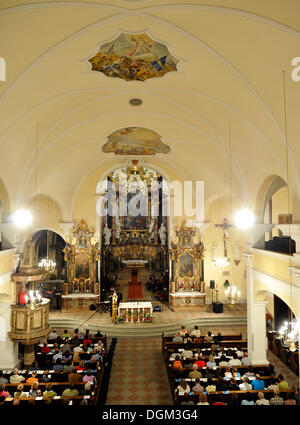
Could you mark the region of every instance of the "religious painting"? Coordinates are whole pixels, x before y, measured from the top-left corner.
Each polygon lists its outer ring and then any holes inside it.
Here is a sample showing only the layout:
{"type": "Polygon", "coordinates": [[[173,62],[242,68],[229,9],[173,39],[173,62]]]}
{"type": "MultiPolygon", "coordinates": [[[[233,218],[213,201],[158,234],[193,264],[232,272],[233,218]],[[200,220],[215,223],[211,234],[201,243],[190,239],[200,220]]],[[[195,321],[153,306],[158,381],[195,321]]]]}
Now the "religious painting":
{"type": "Polygon", "coordinates": [[[89,258],[86,254],[82,252],[76,258],[76,279],[87,279],[90,277],[89,264],[89,258]]]}
{"type": "Polygon", "coordinates": [[[77,248],[79,249],[83,249],[87,248],[87,237],[84,235],[83,235],[78,238],[78,244],[77,248]]]}
{"type": "Polygon", "coordinates": [[[124,231],[147,231],[147,217],[148,199],[140,192],[137,193],[133,192],[129,192],[127,195],[127,214],[124,218],[124,231]],[[138,211],[136,215],[130,213],[134,211],[138,211]]]}
{"type": "Polygon", "coordinates": [[[182,248],[189,248],[191,244],[190,243],[190,236],[188,235],[184,235],[182,241],[182,248]]]}
{"type": "Polygon", "coordinates": [[[105,43],[100,46],[99,50],[89,61],[92,66],[92,71],[96,71],[101,72],[110,77],[120,78],[126,81],[144,81],[150,78],[161,77],[170,72],[177,71],[178,60],[170,53],[167,46],[154,40],[146,34],[137,34],[121,33],[117,38],[110,42],[105,43]]]}
{"type": "Polygon", "coordinates": [[[102,151],[106,153],[113,153],[117,155],[154,155],[158,153],[162,153],[165,154],[170,152],[170,147],[161,140],[161,136],[152,130],[140,127],[128,127],[117,130],[108,136],[108,142],[102,146],[102,151]]]}
{"type": "Polygon", "coordinates": [[[180,277],[193,277],[194,271],[193,267],[194,265],[194,261],[193,256],[188,253],[189,252],[184,252],[180,257],[180,277]]]}

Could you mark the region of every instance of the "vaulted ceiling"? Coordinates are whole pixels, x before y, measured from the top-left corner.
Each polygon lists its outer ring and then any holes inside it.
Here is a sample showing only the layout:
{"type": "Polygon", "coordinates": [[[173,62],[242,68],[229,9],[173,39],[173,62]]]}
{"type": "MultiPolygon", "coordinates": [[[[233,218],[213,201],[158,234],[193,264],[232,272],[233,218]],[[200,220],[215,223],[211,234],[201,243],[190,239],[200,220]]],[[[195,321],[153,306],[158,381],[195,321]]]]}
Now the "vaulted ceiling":
{"type": "Polygon", "coordinates": [[[283,70],[285,70],[290,177],[293,200],[299,203],[300,193],[300,118],[300,83],[291,79],[291,60],[300,54],[300,4],[298,0],[194,0],[176,2],[171,0],[57,1],[34,1],[2,0],[0,4],[0,56],[6,59],[7,81],[0,83],[0,178],[7,190],[12,208],[31,198],[35,192],[35,147],[38,139],[37,174],[37,195],[49,194],[66,211],[70,211],[75,195],[91,173],[123,162],[125,157],[103,152],[102,147],[113,132],[124,127],[144,127],[156,132],[171,149],[169,153],[145,157],[145,161],[167,171],[169,175],[188,180],[205,180],[206,199],[229,191],[229,122],[231,127],[233,186],[237,198],[254,206],[261,185],[269,176],[278,175],[286,179],[283,94],[283,70]],[[155,40],[166,45],[173,56],[179,60],[177,72],[171,72],[160,78],[152,78],[145,81],[127,81],[92,71],[88,61],[98,50],[99,46],[117,37],[121,33],[146,33],[155,40]],[[142,100],[141,106],[132,106],[129,102],[134,97],[142,100]]]}

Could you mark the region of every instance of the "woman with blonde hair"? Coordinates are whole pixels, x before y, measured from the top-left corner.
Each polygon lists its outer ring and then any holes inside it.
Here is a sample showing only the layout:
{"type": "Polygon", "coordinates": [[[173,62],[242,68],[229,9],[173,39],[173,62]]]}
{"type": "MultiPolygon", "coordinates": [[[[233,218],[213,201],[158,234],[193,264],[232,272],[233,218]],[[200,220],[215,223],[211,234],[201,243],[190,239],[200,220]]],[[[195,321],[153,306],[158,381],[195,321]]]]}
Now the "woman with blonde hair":
{"type": "Polygon", "coordinates": [[[37,397],[41,396],[41,392],[38,388],[38,382],[34,382],[31,386],[31,388],[29,392],[29,397],[37,397]]]}
{"type": "Polygon", "coordinates": [[[180,383],[177,387],[177,391],[185,393],[189,393],[190,392],[190,388],[186,381],[183,378],[182,380],[181,378],[180,383]]]}
{"type": "Polygon", "coordinates": [[[211,355],[210,354],[209,359],[206,365],[206,366],[210,368],[216,367],[216,363],[213,355],[211,355]]]}
{"type": "Polygon", "coordinates": [[[207,401],[207,397],[202,391],[199,395],[199,403],[198,401],[197,405],[209,405],[209,403],[207,401]]]}
{"type": "Polygon", "coordinates": [[[14,397],[17,398],[23,397],[27,397],[27,393],[23,392],[24,386],[23,384],[19,384],[17,387],[17,391],[14,393],[14,397]]]}

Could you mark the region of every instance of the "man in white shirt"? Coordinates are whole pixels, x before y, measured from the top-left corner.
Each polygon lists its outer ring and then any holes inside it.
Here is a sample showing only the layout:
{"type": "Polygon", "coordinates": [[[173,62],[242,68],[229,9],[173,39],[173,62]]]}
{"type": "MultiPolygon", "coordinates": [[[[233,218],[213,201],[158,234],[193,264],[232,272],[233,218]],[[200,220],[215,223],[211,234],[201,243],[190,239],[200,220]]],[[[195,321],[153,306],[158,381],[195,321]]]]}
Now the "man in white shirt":
{"type": "Polygon", "coordinates": [[[15,383],[20,383],[26,380],[25,379],[24,377],[19,375],[18,373],[18,369],[14,369],[13,372],[13,373],[10,377],[10,383],[17,384],[15,383]]]}
{"type": "Polygon", "coordinates": [[[79,352],[77,353],[83,352],[83,348],[79,346],[81,345],[78,343],[76,343],[78,344],[74,347],[73,352],[79,352]]]}
{"type": "Polygon", "coordinates": [[[235,353],[233,353],[233,359],[229,360],[229,362],[228,362],[230,367],[239,366],[243,365],[242,364],[241,361],[237,358],[237,354],[235,353]]]}
{"type": "Polygon", "coordinates": [[[247,377],[243,377],[243,379],[241,380],[243,380],[242,384],[239,384],[239,389],[242,391],[247,391],[252,390],[252,386],[249,382],[248,378],[247,377]]]}
{"type": "Polygon", "coordinates": [[[58,333],[57,335],[55,328],[54,330],[50,332],[47,338],[49,340],[56,340],[58,337],[58,333]]]}
{"type": "Polygon", "coordinates": [[[248,353],[245,353],[243,358],[241,360],[242,365],[251,365],[251,362],[248,356],[248,353]]]}
{"type": "Polygon", "coordinates": [[[193,357],[193,352],[191,350],[189,345],[186,345],[184,350],[182,351],[181,356],[182,358],[186,358],[189,359],[193,357]]]}
{"type": "Polygon", "coordinates": [[[256,401],[256,405],[270,405],[270,404],[269,400],[265,399],[264,394],[263,392],[259,392],[258,395],[258,400],[256,401]]]}
{"type": "Polygon", "coordinates": [[[190,336],[199,338],[201,336],[201,332],[198,327],[199,326],[195,325],[194,330],[193,329],[190,333],[190,336]]]}

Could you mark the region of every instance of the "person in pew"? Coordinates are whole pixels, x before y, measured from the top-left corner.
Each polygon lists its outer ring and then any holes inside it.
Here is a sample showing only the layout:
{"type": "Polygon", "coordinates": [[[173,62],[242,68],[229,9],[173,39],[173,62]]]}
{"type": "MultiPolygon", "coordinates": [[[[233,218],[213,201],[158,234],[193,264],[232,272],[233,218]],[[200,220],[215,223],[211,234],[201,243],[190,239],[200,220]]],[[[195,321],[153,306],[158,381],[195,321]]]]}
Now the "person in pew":
{"type": "Polygon", "coordinates": [[[94,357],[90,358],[90,360],[86,360],[86,364],[88,367],[88,369],[90,369],[94,372],[96,372],[97,368],[97,362],[92,358],[94,357]]]}
{"type": "Polygon", "coordinates": [[[188,378],[189,377],[191,379],[198,379],[202,377],[202,373],[198,370],[198,366],[197,364],[193,364],[193,370],[189,372],[188,378]]]}
{"type": "Polygon", "coordinates": [[[269,400],[265,399],[264,393],[263,392],[259,392],[258,395],[258,399],[255,404],[258,405],[270,405],[270,404],[269,400]]]}
{"type": "Polygon", "coordinates": [[[68,374],[68,381],[70,384],[74,384],[74,385],[82,381],[82,375],[78,373],[77,374],[77,369],[78,368],[74,367],[72,368],[72,372],[68,374]]]}
{"type": "Polygon", "coordinates": [[[211,355],[210,354],[209,359],[206,365],[207,367],[212,368],[217,366],[213,355],[211,355]]]}
{"type": "Polygon", "coordinates": [[[242,401],[241,400],[241,405],[254,405],[254,403],[253,398],[251,393],[246,393],[242,401]]]}
{"type": "Polygon", "coordinates": [[[181,330],[180,328],[179,334],[181,337],[185,337],[187,333],[187,330],[186,330],[184,325],[181,325],[181,330]]]}
{"type": "Polygon", "coordinates": [[[244,375],[245,376],[249,378],[254,377],[255,377],[255,374],[252,367],[249,367],[247,371],[244,375]]]}
{"type": "Polygon", "coordinates": [[[47,342],[45,342],[43,347],[41,349],[41,353],[44,354],[48,354],[50,351],[50,346],[49,348],[47,342]]]}
{"type": "Polygon", "coordinates": [[[265,389],[265,385],[264,380],[262,380],[260,375],[258,373],[255,377],[255,379],[251,382],[253,390],[263,390],[265,389]]]}
{"type": "Polygon", "coordinates": [[[243,358],[241,360],[242,365],[251,365],[251,361],[249,357],[248,358],[248,354],[249,353],[245,352],[243,358]]]}
{"type": "Polygon", "coordinates": [[[195,384],[192,388],[192,392],[196,393],[201,392],[205,391],[204,390],[203,386],[200,384],[200,380],[201,379],[197,378],[196,377],[195,384]]]}
{"type": "Polygon", "coordinates": [[[212,354],[216,353],[219,348],[219,344],[218,344],[216,339],[214,338],[213,342],[211,346],[211,352],[212,354]]]}
{"type": "Polygon", "coordinates": [[[284,404],[287,405],[296,405],[296,401],[292,394],[290,393],[286,393],[284,399],[284,404]]]}
{"type": "Polygon", "coordinates": [[[37,373],[37,371],[33,371],[31,376],[28,377],[26,381],[26,384],[30,384],[30,385],[34,383],[34,382],[38,382],[37,373]]]}
{"type": "Polygon", "coordinates": [[[177,386],[176,391],[178,391],[180,393],[185,393],[185,392],[189,393],[190,391],[190,387],[184,379],[181,379],[180,382],[181,383],[177,386]]]}
{"type": "Polygon", "coordinates": [[[63,369],[65,371],[72,371],[72,366],[73,368],[72,364],[72,360],[69,360],[64,364],[63,369]]]}
{"type": "Polygon", "coordinates": [[[219,366],[222,367],[228,367],[228,363],[225,355],[222,355],[220,359],[219,366]]]}
{"type": "Polygon", "coordinates": [[[4,396],[0,396],[0,405],[4,405],[4,404],[6,397],[4,396]]]}
{"type": "Polygon", "coordinates": [[[241,385],[240,383],[239,385],[239,389],[242,391],[247,391],[252,390],[252,385],[251,385],[249,380],[247,376],[243,376],[242,381],[241,385]]]}
{"type": "Polygon", "coordinates": [[[24,385],[23,384],[19,384],[17,387],[17,391],[14,393],[14,397],[17,398],[27,397],[27,393],[23,391],[24,387],[24,385]]]}
{"type": "Polygon", "coordinates": [[[197,405],[209,405],[208,400],[207,402],[207,397],[202,391],[199,395],[199,403],[198,401],[197,405]]]}
{"type": "Polygon", "coordinates": [[[4,379],[3,372],[4,371],[0,370],[0,384],[7,384],[8,382],[8,381],[5,377],[4,379]]]}
{"type": "Polygon", "coordinates": [[[273,390],[274,392],[274,389],[279,391],[278,382],[275,378],[272,377],[270,381],[270,385],[267,388],[267,390],[273,390]]]}
{"type": "Polygon", "coordinates": [[[79,371],[84,371],[86,370],[85,366],[85,362],[84,360],[80,360],[80,361],[76,368],[78,372],[79,371]]]}
{"type": "Polygon", "coordinates": [[[77,339],[75,347],[73,348],[73,352],[75,353],[79,353],[83,352],[83,349],[80,345],[79,339],[78,341],[77,339]]]}
{"type": "Polygon", "coordinates": [[[96,379],[94,375],[93,376],[92,371],[90,368],[84,376],[82,380],[84,382],[88,382],[94,385],[96,384],[96,379]]]}
{"type": "Polygon", "coordinates": [[[244,356],[244,352],[241,350],[237,349],[235,352],[237,356],[237,358],[241,360],[244,356]]]}
{"type": "Polygon", "coordinates": [[[82,392],[82,395],[88,395],[92,396],[93,394],[93,390],[92,386],[90,382],[86,382],[84,386],[84,388],[82,392]]]}
{"type": "Polygon", "coordinates": [[[229,382],[228,386],[228,390],[231,391],[238,391],[239,389],[239,387],[235,379],[232,377],[229,382]]]}
{"type": "Polygon", "coordinates": [[[280,397],[279,392],[279,390],[275,390],[274,388],[273,393],[274,391],[274,395],[270,400],[270,405],[284,405],[284,401],[282,397],[280,397]]]}
{"type": "Polygon", "coordinates": [[[180,355],[176,355],[175,359],[173,363],[173,369],[181,369],[183,368],[182,361],[180,359],[180,355]]]}
{"type": "Polygon", "coordinates": [[[69,344],[69,340],[70,339],[66,338],[64,343],[62,347],[61,346],[61,351],[63,355],[65,352],[69,352],[69,354],[72,350],[70,343],[69,344]]]}
{"type": "Polygon", "coordinates": [[[38,361],[34,360],[31,365],[29,369],[31,371],[35,371],[39,370],[37,363],[37,362],[38,361]]]}
{"type": "Polygon", "coordinates": [[[75,363],[79,363],[80,359],[80,353],[76,352],[74,353],[73,354],[73,364],[75,363]]]}
{"type": "Polygon", "coordinates": [[[59,357],[56,361],[56,362],[53,366],[53,370],[59,372],[64,370],[64,366],[62,365],[61,360],[59,357]]]}
{"type": "Polygon", "coordinates": [[[211,392],[215,392],[216,390],[216,385],[213,384],[214,380],[213,382],[212,379],[208,379],[206,384],[205,391],[209,393],[211,392]]]}
{"type": "Polygon", "coordinates": [[[90,337],[88,336],[90,335],[86,335],[84,336],[83,345],[86,346],[88,345],[86,344],[92,344],[92,341],[90,337]]]}
{"type": "Polygon", "coordinates": [[[48,376],[49,374],[49,370],[45,370],[41,378],[40,377],[40,382],[41,382],[45,383],[50,381],[51,379],[52,378],[48,376]]]}
{"type": "Polygon", "coordinates": [[[241,376],[240,371],[239,373],[236,367],[233,367],[232,369],[232,373],[233,377],[237,380],[240,380],[241,378],[241,376]]]}
{"type": "Polygon", "coordinates": [[[99,338],[103,337],[103,335],[99,329],[96,334],[95,333],[94,337],[99,338]]]}
{"type": "Polygon", "coordinates": [[[73,356],[72,355],[69,351],[65,351],[62,356],[62,363],[66,363],[71,360],[72,360],[73,356]]]}
{"type": "Polygon", "coordinates": [[[0,398],[1,396],[5,396],[6,399],[9,395],[10,394],[6,391],[5,390],[5,384],[0,384],[0,398]]]}
{"type": "Polygon", "coordinates": [[[59,351],[59,346],[57,342],[56,341],[53,345],[53,346],[50,351],[50,353],[54,354],[58,348],[59,351]]]}
{"type": "Polygon", "coordinates": [[[226,381],[221,377],[219,377],[217,381],[216,387],[217,389],[217,391],[227,391],[228,389],[228,385],[226,381]]]}
{"type": "Polygon", "coordinates": [[[48,340],[52,342],[53,341],[57,340],[58,339],[58,335],[55,329],[53,329],[49,334],[47,338],[48,340]]]}
{"type": "Polygon", "coordinates": [[[211,332],[207,332],[207,334],[204,338],[204,341],[210,343],[214,342],[213,341],[213,337],[211,332]]]}
{"type": "Polygon", "coordinates": [[[90,353],[94,351],[93,344],[88,343],[86,346],[87,348],[87,352],[90,353]]]}
{"type": "Polygon", "coordinates": [[[70,333],[69,335],[68,330],[65,329],[63,334],[62,337],[63,341],[64,339],[68,339],[71,338],[70,333]]]}
{"type": "Polygon", "coordinates": [[[285,380],[283,375],[281,374],[278,375],[278,379],[279,381],[278,386],[280,390],[285,389],[289,389],[289,385],[287,381],[285,380]]]}
{"type": "Polygon", "coordinates": [[[194,403],[190,398],[187,392],[185,394],[184,392],[183,399],[180,404],[181,405],[194,405],[194,403]]]}
{"type": "Polygon", "coordinates": [[[174,336],[176,337],[173,337],[172,342],[178,343],[182,343],[183,342],[183,338],[181,337],[179,333],[174,336]]]}
{"type": "Polygon", "coordinates": [[[217,336],[215,336],[215,340],[218,342],[221,342],[222,340],[222,336],[221,332],[218,332],[217,336]]]}
{"type": "Polygon", "coordinates": [[[75,385],[69,385],[69,387],[63,391],[62,396],[66,396],[75,397],[79,395],[79,391],[73,386],[75,385]]]}
{"type": "Polygon", "coordinates": [[[230,367],[226,367],[224,376],[226,377],[224,378],[228,378],[231,379],[232,377],[232,375],[230,367]]]}
{"type": "Polygon", "coordinates": [[[11,383],[15,384],[20,383],[25,381],[25,378],[23,376],[19,375],[18,370],[16,367],[14,370],[13,368],[13,372],[11,376],[10,377],[10,383],[11,383]]]}
{"type": "Polygon", "coordinates": [[[31,386],[31,388],[28,395],[30,397],[39,397],[41,396],[41,392],[38,388],[38,382],[34,382],[31,386]]]}
{"type": "Polygon", "coordinates": [[[233,393],[231,397],[231,401],[228,404],[231,406],[239,406],[240,404],[239,398],[237,393],[233,393]]]}
{"type": "Polygon", "coordinates": [[[57,394],[52,388],[52,383],[48,383],[46,386],[46,390],[43,393],[43,397],[52,398],[56,396],[57,394]]]}
{"type": "Polygon", "coordinates": [[[198,365],[198,368],[201,368],[206,366],[206,363],[203,357],[202,353],[200,353],[197,360],[193,363],[198,365]]]}
{"type": "Polygon", "coordinates": [[[195,325],[193,330],[191,331],[190,332],[190,336],[193,337],[200,338],[201,334],[201,332],[198,327],[199,326],[195,325]]]}
{"type": "Polygon", "coordinates": [[[241,360],[239,360],[237,355],[234,351],[232,354],[233,359],[229,360],[229,362],[228,362],[230,367],[236,366],[240,366],[242,365],[241,360]]]}
{"type": "Polygon", "coordinates": [[[54,363],[59,359],[62,360],[62,352],[57,348],[56,347],[55,352],[52,358],[52,359],[54,363]]]}
{"type": "Polygon", "coordinates": [[[207,368],[205,373],[204,378],[209,379],[215,378],[213,377],[215,376],[212,369],[211,368],[207,368]]]}
{"type": "Polygon", "coordinates": [[[100,349],[101,348],[97,347],[95,348],[95,352],[91,358],[92,361],[92,359],[96,362],[101,361],[102,363],[103,359],[103,356],[101,354],[100,349]]]}
{"type": "Polygon", "coordinates": [[[193,353],[191,350],[191,348],[189,344],[186,344],[183,351],[182,350],[181,356],[182,358],[186,358],[188,359],[192,358],[194,354],[193,353]]]}

